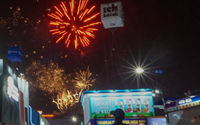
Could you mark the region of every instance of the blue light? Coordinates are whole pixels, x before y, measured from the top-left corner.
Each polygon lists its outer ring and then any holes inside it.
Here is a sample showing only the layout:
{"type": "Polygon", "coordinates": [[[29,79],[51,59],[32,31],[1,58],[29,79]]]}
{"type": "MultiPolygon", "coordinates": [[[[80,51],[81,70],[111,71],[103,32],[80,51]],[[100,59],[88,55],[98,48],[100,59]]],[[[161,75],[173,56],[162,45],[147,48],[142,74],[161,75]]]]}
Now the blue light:
{"type": "Polygon", "coordinates": [[[102,96],[106,96],[106,93],[130,93],[135,92],[136,96],[137,94],[137,92],[151,92],[148,94],[148,93],[144,95],[151,95],[153,94],[151,94],[152,90],[153,89],[145,88],[147,89],[142,88],[144,89],[132,89],[118,90],[95,90],[83,91],[82,95],[81,96],[81,103],[83,103],[83,98],[85,94],[90,94],[95,95],[95,93],[100,93],[98,94],[103,93],[105,94],[102,96]]]}
{"type": "Polygon", "coordinates": [[[33,107],[29,106],[29,111],[30,121],[31,125],[35,125],[32,120],[32,108],[33,107]]]}
{"type": "Polygon", "coordinates": [[[9,46],[8,51],[7,59],[13,62],[21,62],[22,60],[23,54],[22,50],[18,47],[10,47],[9,46]]]}
{"type": "Polygon", "coordinates": [[[110,92],[112,93],[117,91],[113,90],[109,90],[109,92],[110,92]]]}
{"type": "Polygon", "coordinates": [[[145,91],[147,90],[145,89],[140,89],[140,91],[144,92],[145,91]]]}
{"type": "Polygon", "coordinates": [[[39,122],[40,119],[39,118],[39,113],[36,111],[30,106],[29,107],[29,121],[31,125],[39,125],[40,120],[39,122]]]}
{"type": "Polygon", "coordinates": [[[163,74],[163,70],[159,69],[160,70],[154,70],[154,73],[159,74],[163,74]]]}
{"type": "Polygon", "coordinates": [[[81,94],[85,95],[83,94],[96,93],[114,93],[112,92],[120,93],[133,92],[149,92],[153,90],[151,89],[147,89],[149,88],[145,89],[132,89],[118,90],[96,90],[82,91],[84,92],[81,94]]]}

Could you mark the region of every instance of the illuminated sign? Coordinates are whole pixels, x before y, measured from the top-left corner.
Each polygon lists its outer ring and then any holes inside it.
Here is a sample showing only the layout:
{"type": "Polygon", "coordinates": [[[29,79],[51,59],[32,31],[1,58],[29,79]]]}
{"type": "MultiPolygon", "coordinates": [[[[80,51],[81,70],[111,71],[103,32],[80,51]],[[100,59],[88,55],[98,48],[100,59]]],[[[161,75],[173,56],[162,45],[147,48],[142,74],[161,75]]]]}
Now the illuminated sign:
{"type": "MultiPolygon", "coordinates": [[[[132,125],[146,125],[147,122],[146,119],[126,119],[122,121],[123,124],[132,125]]],[[[96,122],[97,125],[110,125],[114,124],[114,119],[97,119],[93,121],[96,122]]]]}
{"type": "Polygon", "coordinates": [[[153,99],[152,94],[152,90],[150,89],[131,89],[129,90],[105,90],[89,91],[85,91],[83,92],[81,100],[84,111],[84,122],[86,123],[91,119],[111,119],[114,117],[110,112],[115,110],[117,109],[121,109],[124,111],[126,119],[127,118],[131,118],[140,116],[144,116],[146,117],[150,116],[154,116],[153,99]]]}
{"type": "Polygon", "coordinates": [[[30,125],[39,125],[40,121],[39,117],[39,113],[32,108],[33,107],[29,106],[29,119],[30,125]]]}
{"type": "Polygon", "coordinates": [[[101,4],[101,18],[104,28],[109,29],[107,28],[123,27],[124,25],[123,13],[122,4],[121,2],[113,2],[115,3],[111,3],[101,4]]]}
{"type": "Polygon", "coordinates": [[[179,101],[178,102],[179,105],[184,104],[191,102],[192,102],[192,99],[191,98],[187,98],[179,101]]]}
{"type": "Polygon", "coordinates": [[[152,97],[150,96],[141,96],[143,95],[137,96],[132,96],[131,94],[126,96],[122,95],[124,94],[120,94],[115,96],[101,97],[91,97],[91,111],[92,117],[103,118],[109,118],[114,116],[110,115],[110,112],[115,110],[118,109],[122,109],[125,113],[125,117],[129,117],[141,115],[141,114],[144,116],[153,116],[154,112],[153,108],[153,104],[152,97]]]}
{"type": "Polygon", "coordinates": [[[21,62],[22,61],[22,57],[23,55],[22,50],[18,47],[9,47],[8,50],[8,55],[7,56],[8,60],[15,62],[21,62]]]}
{"type": "Polygon", "coordinates": [[[19,101],[19,95],[18,88],[14,85],[14,81],[12,77],[10,75],[7,80],[8,84],[7,89],[7,93],[9,97],[14,99],[15,101],[19,101]]]}
{"type": "Polygon", "coordinates": [[[167,112],[178,110],[190,108],[196,106],[200,106],[200,96],[192,96],[192,97],[181,99],[176,100],[170,103],[174,103],[174,105],[166,104],[165,107],[167,112]]]}
{"type": "Polygon", "coordinates": [[[42,114],[42,117],[47,118],[53,118],[55,116],[52,114],[42,114]]]}

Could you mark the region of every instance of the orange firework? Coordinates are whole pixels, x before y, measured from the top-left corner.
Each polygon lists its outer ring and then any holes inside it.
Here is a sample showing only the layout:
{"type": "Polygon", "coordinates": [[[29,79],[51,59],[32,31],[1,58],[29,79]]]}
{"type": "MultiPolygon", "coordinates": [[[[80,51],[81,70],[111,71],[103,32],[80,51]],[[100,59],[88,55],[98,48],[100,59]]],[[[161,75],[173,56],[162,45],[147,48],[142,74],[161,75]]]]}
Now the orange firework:
{"type": "Polygon", "coordinates": [[[53,19],[53,20],[49,22],[50,28],[50,30],[49,30],[52,35],[56,35],[58,36],[58,40],[57,38],[56,43],[58,43],[62,40],[64,41],[67,48],[68,48],[70,44],[74,45],[75,50],[76,49],[79,47],[88,47],[86,46],[90,45],[90,39],[88,38],[95,38],[94,31],[95,31],[99,30],[93,26],[95,26],[101,24],[101,22],[99,21],[95,21],[95,19],[101,14],[99,13],[93,13],[93,11],[95,8],[95,6],[93,6],[89,8],[86,7],[88,2],[88,0],[79,0],[79,2],[74,1],[76,0],[71,0],[68,6],[63,3],[65,2],[61,2],[59,6],[54,6],[55,10],[55,12],[47,15],[53,19]]]}

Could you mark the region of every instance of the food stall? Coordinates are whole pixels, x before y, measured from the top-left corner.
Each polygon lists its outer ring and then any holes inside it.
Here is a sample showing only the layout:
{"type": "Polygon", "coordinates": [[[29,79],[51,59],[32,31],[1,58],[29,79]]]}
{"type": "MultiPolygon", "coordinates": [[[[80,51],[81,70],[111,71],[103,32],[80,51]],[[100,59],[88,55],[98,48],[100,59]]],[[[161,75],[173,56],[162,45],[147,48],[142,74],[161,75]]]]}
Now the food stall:
{"type": "Polygon", "coordinates": [[[193,95],[195,96],[191,96],[174,100],[170,100],[166,101],[165,107],[165,111],[167,115],[167,119],[168,124],[173,125],[193,125],[200,124],[200,95],[193,95]]]}
{"type": "Polygon", "coordinates": [[[144,125],[148,124],[146,118],[154,116],[153,99],[152,94],[152,90],[150,89],[130,89],[128,90],[106,90],[88,91],[84,91],[81,98],[81,102],[83,107],[84,115],[84,124],[104,125],[113,124],[114,122],[113,116],[110,111],[113,111],[117,109],[121,109],[123,110],[125,114],[125,118],[122,123],[133,125],[144,125]]]}

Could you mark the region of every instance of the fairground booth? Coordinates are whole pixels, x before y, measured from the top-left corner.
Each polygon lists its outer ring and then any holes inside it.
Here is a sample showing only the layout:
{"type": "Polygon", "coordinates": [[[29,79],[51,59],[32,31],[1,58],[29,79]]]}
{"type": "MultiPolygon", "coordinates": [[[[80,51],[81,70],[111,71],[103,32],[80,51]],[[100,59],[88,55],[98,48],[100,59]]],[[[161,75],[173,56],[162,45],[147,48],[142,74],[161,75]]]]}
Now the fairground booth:
{"type": "Polygon", "coordinates": [[[177,99],[171,100],[166,101],[165,107],[165,111],[167,115],[167,119],[168,124],[173,125],[195,125],[200,124],[200,95],[193,95],[188,97],[177,99]]]}
{"type": "MultiPolygon", "coordinates": [[[[101,125],[106,125],[113,124],[114,122],[114,117],[111,113],[111,111],[113,111],[117,109],[121,109],[123,110],[125,114],[125,118],[122,123],[133,125],[145,125],[149,122],[149,125],[152,123],[148,121],[163,121],[161,120],[164,118],[155,118],[154,115],[153,101],[152,90],[150,89],[131,89],[129,90],[106,90],[88,91],[84,91],[81,98],[81,102],[83,107],[84,113],[84,124],[101,125]]],[[[161,125],[163,124],[158,124],[161,125]]]]}

